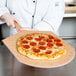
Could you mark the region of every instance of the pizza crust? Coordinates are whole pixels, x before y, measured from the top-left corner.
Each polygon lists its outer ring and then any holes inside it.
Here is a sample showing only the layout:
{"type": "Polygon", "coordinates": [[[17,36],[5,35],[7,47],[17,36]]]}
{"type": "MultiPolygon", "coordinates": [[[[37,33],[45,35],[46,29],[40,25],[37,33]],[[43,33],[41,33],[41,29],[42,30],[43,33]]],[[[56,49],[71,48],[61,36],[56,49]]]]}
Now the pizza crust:
{"type": "Polygon", "coordinates": [[[40,55],[36,53],[33,53],[25,52],[25,50],[23,50],[20,48],[18,48],[20,54],[21,54],[30,58],[35,59],[56,59],[65,55],[66,53],[66,49],[64,48],[63,50],[56,54],[52,55],[40,55]]]}

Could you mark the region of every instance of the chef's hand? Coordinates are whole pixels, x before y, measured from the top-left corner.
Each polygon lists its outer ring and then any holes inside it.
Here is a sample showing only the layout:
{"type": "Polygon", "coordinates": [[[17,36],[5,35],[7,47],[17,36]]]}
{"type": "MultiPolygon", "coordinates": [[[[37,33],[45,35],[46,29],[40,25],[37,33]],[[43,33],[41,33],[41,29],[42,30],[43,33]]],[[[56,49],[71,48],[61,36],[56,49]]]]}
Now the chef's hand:
{"type": "Polygon", "coordinates": [[[10,14],[8,13],[4,13],[6,14],[3,14],[0,18],[5,21],[7,25],[12,27],[15,28],[14,21],[17,21],[18,22],[16,18],[10,14]]]}
{"type": "Polygon", "coordinates": [[[36,29],[32,29],[29,27],[22,27],[22,28],[17,30],[18,32],[27,31],[39,31],[36,29]]]}

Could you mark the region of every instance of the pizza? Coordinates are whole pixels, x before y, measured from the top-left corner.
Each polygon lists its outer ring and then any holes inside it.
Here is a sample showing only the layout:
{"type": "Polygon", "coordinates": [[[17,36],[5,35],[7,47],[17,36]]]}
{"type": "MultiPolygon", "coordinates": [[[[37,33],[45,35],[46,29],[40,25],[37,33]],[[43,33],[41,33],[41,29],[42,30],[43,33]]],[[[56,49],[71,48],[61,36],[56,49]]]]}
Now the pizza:
{"type": "Polygon", "coordinates": [[[30,58],[35,59],[56,59],[64,55],[65,55],[66,51],[66,48],[64,44],[63,39],[62,41],[59,37],[51,35],[51,34],[37,33],[29,33],[31,34],[27,34],[20,37],[17,41],[17,49],[19,53],[30,58]]]}

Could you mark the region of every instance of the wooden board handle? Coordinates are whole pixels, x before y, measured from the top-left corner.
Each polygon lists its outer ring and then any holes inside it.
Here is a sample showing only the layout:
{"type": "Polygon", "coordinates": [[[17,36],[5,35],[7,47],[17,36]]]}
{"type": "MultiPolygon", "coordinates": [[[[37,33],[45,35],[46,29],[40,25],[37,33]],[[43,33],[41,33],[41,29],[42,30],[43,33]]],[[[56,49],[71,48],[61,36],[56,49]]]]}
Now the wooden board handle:
{"type": "Polygon", "coordinates": [[[14,23],[16,27],[16,29],[21,29],[22,28],[20,24],[16,21],[14,21],[14,23]]]}

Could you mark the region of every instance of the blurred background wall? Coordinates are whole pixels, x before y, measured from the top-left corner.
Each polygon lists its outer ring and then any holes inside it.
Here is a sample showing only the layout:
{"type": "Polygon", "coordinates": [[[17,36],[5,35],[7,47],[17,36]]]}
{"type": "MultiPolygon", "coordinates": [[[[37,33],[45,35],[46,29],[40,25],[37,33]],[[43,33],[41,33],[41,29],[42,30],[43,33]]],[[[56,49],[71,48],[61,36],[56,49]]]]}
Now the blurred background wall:
{"type": "MultiPolygon", "coordinates": [[[[59,30],[60,37],[76,37],[76,13],[66,13],[65,15],[64,13],[64,18],[59,30]]],[[[6,24],[1,24],[3,25],[0,25],[2,29],[2,33],[3,37],[4,38],[9,36],[9,27],[6,26],[6,24]]],[[[65,2],[76,2],[76,0],[65,0],[65,2]]]]}

